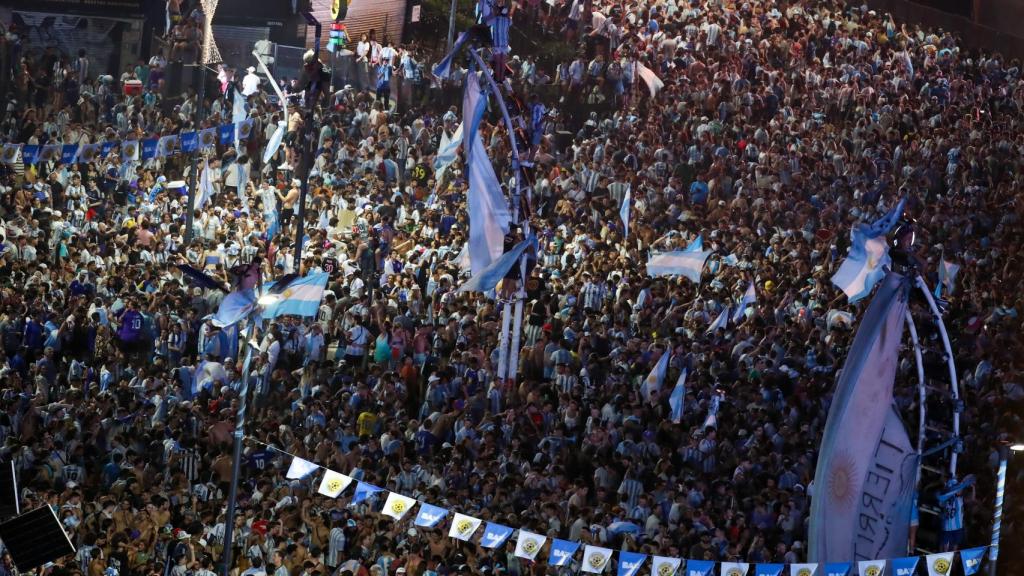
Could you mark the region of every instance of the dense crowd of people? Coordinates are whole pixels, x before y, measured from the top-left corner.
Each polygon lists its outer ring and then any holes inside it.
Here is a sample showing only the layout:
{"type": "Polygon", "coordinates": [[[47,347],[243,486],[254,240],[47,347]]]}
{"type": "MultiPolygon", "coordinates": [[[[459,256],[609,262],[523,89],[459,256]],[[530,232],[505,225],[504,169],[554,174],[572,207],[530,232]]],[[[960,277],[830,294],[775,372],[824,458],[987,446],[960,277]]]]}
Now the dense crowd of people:
{"type": "MultiPolygon", "coordinates": [[[[468,275],[460,256],[469,231],[463,166],[458,160],[439,177],[433,165],[443,135],[452,136],[462,114],[418,96],[398,109],[380,88],[381,46],[368,45],[362,79],[315,104],[315,146],[305,211],[298,206],[304,112],[300,101],[282,113],[265,78],[250,92],[240,75],[223,75],[221,99],[165,93],[160,55],[114,78],[91,68],[87,58],[24,50],[18,55],[0,136],[8,142],[35,144],[136,140],[193,129],[196,106],[205,106],[203,128],[231,121],[233,90],[243,90],[256,128],[237,148],[220,146],[205,168],[216,193],[194,211],[190,235],[182,186],[194,169],[189,154],[133,163],[118,148],[91,162],[0,165],[0,380],[0,458],[15,461],[24,509],[52,505],[79,552],[46,569],[57,574],[210,576],[219,571],[242,363],[233,335],[206,322],[224,294],[192,284],[175,265],[186,262],[225,282],[230,266],[260,257],[265,279],[336,268],[316,318],[281,317],[261,327],[250,372],[251,396],[232,572],[240,576],[427,575],[466,573],[543,574],[555,569],[515,557],[510,547],[493,552],[377,514],[374,500],[350,506],[351,491],[331,500],[316,493],[317,476],[294,482],[284,477],[292,455],[437,505],[544,535],[673,557],[758,562],[802,562],[817,450],[834,384],[854,332],[848,323],[827,321],[830,310],[860,313],[829,281],[845,254],[850,226],[879,216],[903,197],[916,224],[918,256],[933,284],[942,258],[961,265],[946,315],[963,389],[961,474],[976,473],[979,490],[964,495],[965,546],[986,543],[997,444],[1021,436],[1021,271],[1024,93],[1018,61],[960,46],[952,34],[898,23],[863,7],[827,2],[716,1],[530,1],[507,12],[513,24],[579,47],[573,60],[545,64],[541,54],[510,54],[505,85],[529,167],[522,215],[541,238],[537,264],[528,280],[517,379],[496,379],[500,307],[482,295],[455,291],[468,275]],[[648,278],[644,266],[651,251],[682,247],[699,236],[713,252],[699,285],[685,278],[648,278]],[[667,384],[652,402],[642,397],[639,385],[662,354],[671,354],[667,384]],[[724,329],[707,330],[722,308],[734,304],[753,281],[758,301],[724,329]],[[682,422],[671,422],[667,393],[681,370],[689,371],[682,422]],[[260,161],[279,120],[287,123],[285,146],[270,162],[260,161]],[[307,218],[302,262],[293,260],[297,219],[307,218]],[[627,189],[634,203],[628,238],[618,212],[627,189]],[[655,92],[640,78],[640,63],[665,84],[655,92]],[[142,81],[143,93],[126,97],[121,87],[128,78],[142,81]],[[640,526],[639,534],[608,530],[620,520],[640,526]],[[704,426],[713,397],[719,408],[713,425],[704,426]]],[[[513,191],[509,140],[497,110],[479,128],[500,179],[513,191]]],[[[916,373],[908,351],[897,379],[897,399],[907,422],[916,422],[916,373]]],[[[176,3],[169,27],[190,51],[201,15],[176,3]]],[[[1020,537],[1019,477],[1012,468],[1004,539],[1020,537]]],[[[420,96],[459,86],[466,62],[449,81],[435,80],[420,96]]],[[[5,554],[0,575],[16,571],[5,554]]],[[[390,66],[404,75],[400,52],[390,66]]]]}

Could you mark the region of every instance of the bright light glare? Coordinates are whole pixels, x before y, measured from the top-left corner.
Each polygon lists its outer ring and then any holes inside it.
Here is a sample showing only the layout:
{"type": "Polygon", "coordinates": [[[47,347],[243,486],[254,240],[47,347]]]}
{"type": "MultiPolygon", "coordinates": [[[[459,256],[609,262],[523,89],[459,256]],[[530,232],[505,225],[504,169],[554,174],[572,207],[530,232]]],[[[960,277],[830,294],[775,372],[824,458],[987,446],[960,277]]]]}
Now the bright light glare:
{"type": "Polygon", "coordinates": [[[277,303],[282,297],[278,294],[268,294],[261,296],[258,300],[258,304],[263,307],[270,306],[277,303]]]}
{"type": "Polygon", "coordinates": [[[1016,443],[1009,446],[1009,449],[1016,452],[1020,452],[1024,451],[1024,444],[1020,443],[1016,443]]]}

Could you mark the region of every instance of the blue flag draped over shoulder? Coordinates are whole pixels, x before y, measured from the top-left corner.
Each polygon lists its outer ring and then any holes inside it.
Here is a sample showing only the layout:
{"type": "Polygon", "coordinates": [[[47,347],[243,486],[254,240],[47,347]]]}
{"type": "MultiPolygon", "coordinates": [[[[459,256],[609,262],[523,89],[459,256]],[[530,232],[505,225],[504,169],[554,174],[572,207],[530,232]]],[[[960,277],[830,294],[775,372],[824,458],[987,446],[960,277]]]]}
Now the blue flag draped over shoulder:
{"type": "Polygon", "coordinates": [[[449,510],[423,502],[421,502],[419,510],[414,522],[415,526],[426,527],[436,527],[447,515],[449,510]]]}
{"type": "Polygon", "coordinates": [[[917,467],[917,456],[893,403],[893,387],[910,284],[903,276],[890,272],[871,302],[861,322],[838,381],[827,419],[814,478],[815,496],[812,500],[809,527],[808,561],[813,562],[828,560],[868,560],[897,557],[905,553],[917,467]]]}

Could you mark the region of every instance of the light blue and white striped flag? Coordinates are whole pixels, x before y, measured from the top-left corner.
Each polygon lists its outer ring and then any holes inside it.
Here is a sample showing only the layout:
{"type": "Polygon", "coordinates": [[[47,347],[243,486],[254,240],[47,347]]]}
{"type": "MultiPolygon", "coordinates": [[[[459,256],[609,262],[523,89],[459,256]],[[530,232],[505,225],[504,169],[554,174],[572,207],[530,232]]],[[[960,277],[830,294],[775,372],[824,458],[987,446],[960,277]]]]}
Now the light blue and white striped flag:
{"type": "Polygon", "coordinates": [[[755,286],[753,281],[751,281],[743,295],[739,304],[733,316],[732,321],[737,324],[743,317],[747,306],[756,302],[757,299],[755,286]]]}
{"type": "Polygon", "coordinates": [[[681,372],[670,396],[669,401],[671,412],[671,418],[672,422],[677,424],[681,422],[683,414],[685,395],[685,384],[687,376],[687,370],[685,367],[681,372]]]}
{"type": "MultiPolygon", "coordinates": [[[[271,319],[281,315],[291,315],[307,317],[315,317],[319,310],[320,303],[323,297],[329,277],[328,273],[322,272],[308,275],[293,281],[281,294],[281,300],[265,308],[262,315],[263,319],[271,319]]],[[[272,283],[265,286],[265,291],[269,291],[273,287],[272,283]]]]}
{"type": "Polygon", "coordinates": [[[727,328],[729,317],[729,307],[724,307],[719,315],[710,325],[706,333],[712,333],[718,331],[716,330],[727,328]]]}
{"type": "Polygon", "coordinates": [[[851,229],[851,245],[848,255],[831,279],[832,283],[845,293],[851,303],[858,301],[868,295],[872,289],[884,276],[891,262],[886,234],[898,223],[906,201],[901,199],[891,211],[881,218],[870,224],[861,224],[851,229]]]}
{"type": "Polygon", "coordinates": [[[623,223],[624,231],[624,238],[628,238],[629,232],[630,215],[631,205],[631,187],[627,186],[623,199],[622,205],[620,209],[620,217],[623,223]]]}
{"type": "Polygon", "coordinates": [[[667,373],[669,358],[671,354],[671,350],[667,349],[662,352],[662,355],[642,384],[640,390],[641,394],[646,402],[650,402],[655,399],[663,384],[667,373]]]}
{"type": "Polygon", "coordinates": [[[693,251],[685,250],[659,253],[651,256],[647,263],[647,272],[649,276],[660,276],[679,275],[684,276],[696,283],[700,283],[702,271],[705,263],[711,251],[693,251]]]}

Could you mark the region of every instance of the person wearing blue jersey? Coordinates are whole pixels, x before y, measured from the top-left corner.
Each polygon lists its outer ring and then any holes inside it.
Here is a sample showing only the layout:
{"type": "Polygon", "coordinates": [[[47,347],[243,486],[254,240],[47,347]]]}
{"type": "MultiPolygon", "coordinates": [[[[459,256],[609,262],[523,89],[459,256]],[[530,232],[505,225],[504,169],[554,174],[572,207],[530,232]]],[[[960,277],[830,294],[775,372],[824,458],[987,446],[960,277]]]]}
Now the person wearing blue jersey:
{"type": "Polygon", "coordinates": [[[135,353],[144,345],[143,338],[145,320],[142,313],[138,309],[134,299],[128,299],[124,309],[121,313],[118,320],[119,321],[116,334],[123,351],[127,356],[135,353]]]}
{"type": "Polygon", "coordinates": [[[958,549],[964,538],[963,503],[962,491],[974,484],[975,479],[974,475],[969,475],[962,481],[958,483],[955,478],[950,478],[947,482],[944,490],[937,495],[937,499],[941,507],[942,525],[939,543],[940,551],[948,551],[958,549]]]}

